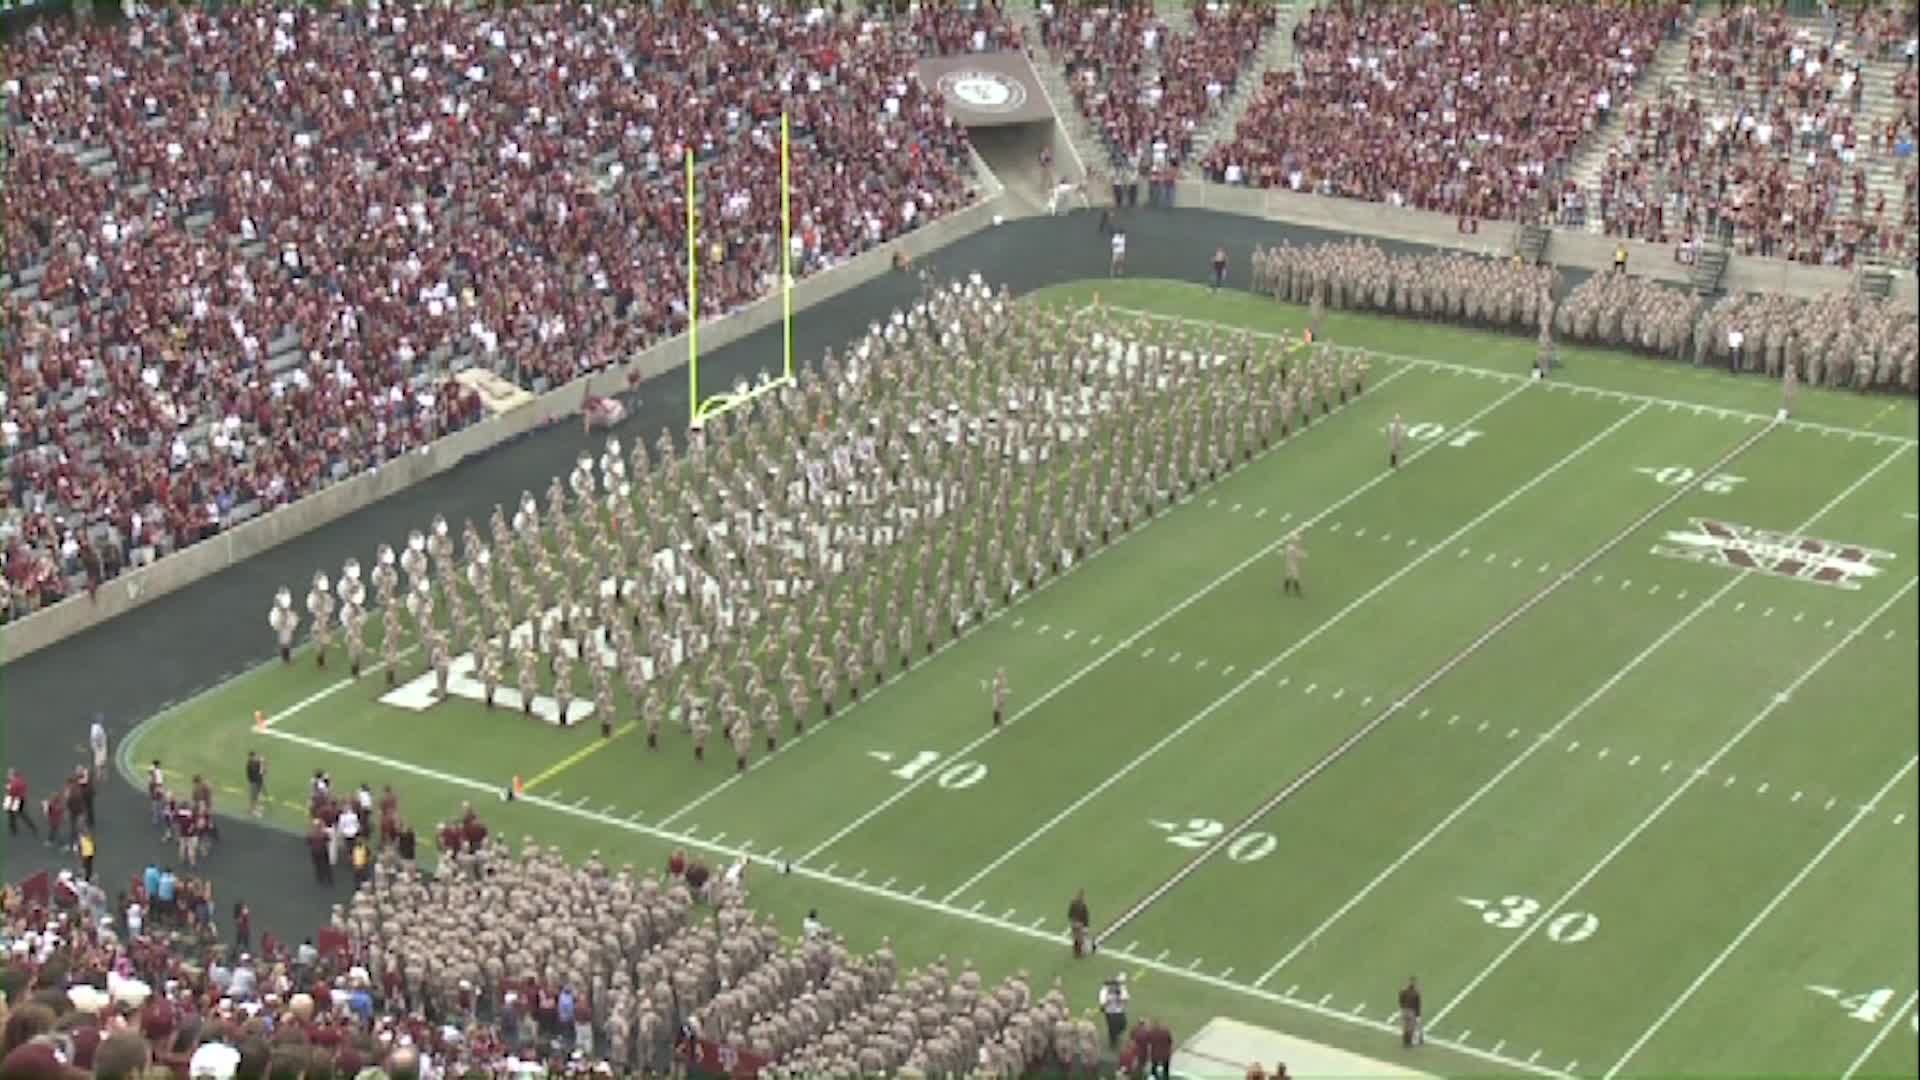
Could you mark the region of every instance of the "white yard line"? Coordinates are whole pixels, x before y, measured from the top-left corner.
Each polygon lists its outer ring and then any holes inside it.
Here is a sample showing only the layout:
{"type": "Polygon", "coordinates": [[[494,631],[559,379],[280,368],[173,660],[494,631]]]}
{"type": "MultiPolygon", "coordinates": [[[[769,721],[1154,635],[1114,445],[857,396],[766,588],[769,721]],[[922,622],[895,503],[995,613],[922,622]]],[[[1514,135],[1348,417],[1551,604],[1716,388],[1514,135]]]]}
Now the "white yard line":
{"type": "Polygon", "coordinates": [[[1897,1009],[1842,1075],[1841,1080],[1851,1080],[1861,1070],[1899,1022],[1912,1014],[1916,1003],[1916,999],[1920,999],[1920,992],[1911,993],[1901,1007],[1897,1009]]]}
{"type": "MultiPolygon", "coordinates": [[[[1483,511],[1349,603],[1277,655],[1261,665],[1189,719],[1168,733],[955,888],[948,899],[965,891],[1033,844],[1072,814],[1125,778],[1146,761],[1254,684],[1267,677],[1277,667],[1368,602],[1558,472],[1644,412],[1644,404],[1622,415],[1601,431],[1483,511]]],[[[1100,934],[1103,940],[1161,894],[1157,891],[1135,905],[1100,934]]]]}
{"type": "MultiPolygon", "coordinates": [[[[786,872],[811,881],[1010,934],[1056,948],[1066,948],[1065,936],[862,881],[836,876],[794,863],[786,872]]],[[[1353,1017],[1343,1010],[1323,1007],[1171,963],[1125,951],[1102,950],[1102,956],[1145,970],[1222,990],[1371,1032],[1391,1034],[1398,1031],[1397,1023],[1353,1017]]],[[[769,856],[626,820],[611,814],[570,806],[539,795],[525,795],[520,804],[679,847],[704,851],[729,861],[741,859],[764,866],[781,866],[769,856]]],[[[288,731],[270,730],[267,736],[480,794],[499,794],[504,787],[288,731]]],[[[1428,1043],[1508,1070],[1564,1080],[1566,1074],[1484,1050],[1435,1038],[1428,1043]]]]}
{"type": "MultiPolygon", "coordinates": [[[[1920,757],[1912,757],[1886,781],[1871,800],[1859,808],[1847,821],[1741,930],[1639,1037],[1630,1046],[1605,1074],[1605,1080],[1612,1080],[1626,1065],[1727,961],[1732,955],[1760,926],[1817,868],[1875,808],[1882,799],[1920,763],[1920,757]]],[[[1905,1014],[1904,1007],[1894,1019],[1905,1014]]]]}
{"type": "MultiPolygon", "coordinates": [[[[946,757],[952,760],[961,759],[1007,727],[1019,722],[1116,656],[1131,649],[1140,640],[1283,546],[1289,533],[1283,532],[1264,546],[1120,641],[1012,714],[1000,729],[990,729],[946,757]]],[[[807,862],[893,806],[938,774],[930,770],[901,788],[814,847],[800,860],[807,862]]],[[[1294,528],[1305,530],[1398,474],[1396,469],[1377,474],[1294,528]]],[[[1460,423],[1470,425],[1528,389],[1527,383],[1507,392],[1460,423]]],[[[1420,457],[1444,444],[1436,439],[1408,456],[1409,467],[1420,457]]]]}
{"type": "MultiPolygon", "coordinates": [[[[1123,532],[1072,565],[1065,572],[1050,576],[1031,591],[1022,592],[1014,601],[991,612],[969,631],[967,636],[1002,617],[1015,608],[1025,604],[1081,568],[1167,517],[1165,512],[1144,519],[1133,529],[1123,532]]],[[[924,667],[930,661],[964,638],[949,638],[922,660],[858,700],[848,703],[832,717],[821,719],[804,733],[793,738],[795,743],[827,727],[905,676],[924,667]]],[[[753,763],[746,774],[736,773],[662,819],[658,825],[666,827],[729,789],[753,771],[780,758],[762,757],[753,763]]],[[[1259,451],[1247,464],[1254,464],[1295,440],[1285,439],[1259,451]]],[[[1376,385],[1377,390],[1415,369],[1404,365],[1391,372],[1376,385]]],[[[1241,471],[1236,471],[1207,486],[1214,486],[1241,471]]],[[[1023,620],[1017,619],[1014,625],[1018,627],[1023,620]]]]}
{"type": "Polygon", "coordinates": [[[1599,875],[1629,846],[1756,728],[1784,704],[1835,657],[1920,583],[1920,578],[1912,578],[1817,659],[1738,730],[1700,767],[1692,772],[1535,920],[1522,929],[1500,953],[1435,1014],[1429,1026],[1436,1026],[1500,968],[1543,925],[1550,923],[1573,897],[1599,875]]]}
{"type": "MultiPolygon", "coordinates": [[[[1721,419],[1735,418],[1750,422],[1775,422],[1775,415],[1719,407],[1714,405],[1546,379],[1539,382],[1543,388],[1649,405],[1692,410],[1695,415],[1711,415],[1721,419]]],[[[1405,364],[1510,382],[1533,381],[1531,376],[1363,348],[1369,355],[1405,364]]],[[[1167,322],[1219,327],[1261,338],[1295,340],[1287,334],[1255,330],[1234,324],[1192,318],[1121,306],[1101,305],[1102,310],[1167,322]]],[[[1908,446],[1920,445],[1920,439],[1809,421],[1788,419],[1780,423],[1792,429],[1873,439],[1885,444],[1908,446]]]]}
{"type": "MultiPolygon", "coordinates": [[[[1710,610],[1755,570],[1747,569],[1737,572],[1601,684],[1543,734],[1497,772],[1315,928],[1254,983],[1260,986],[1311,946],[1335,924],[1366,899],[1389,877],[1398,871],[1537,752],[1560,735],[1565,728],[1708,610],[1710,610]]],[[[1794,530],[1797,534],[1812,526],[1906,452],[1901,447],[1856,479],[1794,530]]],[[[1584,571],[1584,565],[1566,572],[1569,577],[1584,571]]],[[[1715,470],[1704,470],[1702,477],[1715,470]]]]}

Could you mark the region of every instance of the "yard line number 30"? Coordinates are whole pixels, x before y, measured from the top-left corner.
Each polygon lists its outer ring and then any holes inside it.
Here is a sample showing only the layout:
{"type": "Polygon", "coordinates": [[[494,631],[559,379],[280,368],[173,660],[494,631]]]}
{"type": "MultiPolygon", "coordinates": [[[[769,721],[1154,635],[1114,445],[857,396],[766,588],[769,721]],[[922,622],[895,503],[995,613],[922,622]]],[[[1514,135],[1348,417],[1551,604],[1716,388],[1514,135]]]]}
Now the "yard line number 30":
{"type": "MultiPolygon", "coordinates": [[[[1508,930],[1521,930],[1528,926],[1540,912],[1543,905],[1532,897],[1509,895],[1494,901],[1464,897],[1460,898],[1462,903],[1481,912],[1483,922],[1496,928],[1508,930]]],[[[1598,916],[1589,912],[1562,912],[1545,925],[1547,939],[1560,944],[1577,944],[1592,938],[1601,926],[1598,916]]]]}

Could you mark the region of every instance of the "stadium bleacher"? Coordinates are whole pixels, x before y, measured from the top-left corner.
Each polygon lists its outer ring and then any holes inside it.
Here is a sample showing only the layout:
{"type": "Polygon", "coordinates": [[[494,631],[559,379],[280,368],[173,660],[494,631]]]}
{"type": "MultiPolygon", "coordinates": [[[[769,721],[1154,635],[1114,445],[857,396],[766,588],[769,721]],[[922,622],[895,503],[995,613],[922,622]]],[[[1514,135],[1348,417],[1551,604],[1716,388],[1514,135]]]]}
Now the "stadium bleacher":
{"type": "Polygon", "coordinates": [[[934,8],[892,22],[805,12],[767,21],[740,13],[549,5],[490,12],[439,8],[145,13],[121,26],[37,23],[9,48],[37,62],[8,65],[9,188],[37,194],[6,201],[5,304],[7,393],[0,437],[8,480],[0,540],[6,551],[5,612],[22,614],[477,420],[481,399],[452,377],[473,365],[495,369],[537,392],[628,355],[684,325],[684,208],[676,182],[685,147],[697,151],[704,188],[702,311],[722,313],[767,293],[778,281],[778,118],[785,102],[794,125],[796,271],[818,271],[964,205],[972,196],[964,135],[910,77],[917,51],[1010,42],[1013,32],[993,13],[934,8]]]}

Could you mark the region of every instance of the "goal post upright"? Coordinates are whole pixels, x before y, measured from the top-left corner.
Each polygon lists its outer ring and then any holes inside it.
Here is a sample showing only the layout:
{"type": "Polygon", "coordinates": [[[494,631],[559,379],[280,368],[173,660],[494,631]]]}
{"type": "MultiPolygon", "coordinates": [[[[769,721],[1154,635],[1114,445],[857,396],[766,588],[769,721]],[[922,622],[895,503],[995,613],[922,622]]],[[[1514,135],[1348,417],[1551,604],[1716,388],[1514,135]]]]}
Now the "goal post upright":
{"type": "Polygon", "coordinates": [[[689,144],[685,156],[688,260],[688,343],[690,427],[697,425],[700,418],[700,403],[698,380],[698,250],[697,241],[698,215],[697,211],[694,150],[689,144]]]}
{"type": "Polygon", "coordinates": [[[780,256],[778,262],[782,320],[782,365],[777,378],[761,372],[755,385],[743,380],[728,390],[703,399],[698,382],[698,234],[700,219],[698,208],[698,187],[694,151],[689,147],[686,158],[688,316],[689,428],[697,428],[704,418],[732,410],[795,381],[793,343],[790,115],[783,109],[780,126],[780,256]]]}

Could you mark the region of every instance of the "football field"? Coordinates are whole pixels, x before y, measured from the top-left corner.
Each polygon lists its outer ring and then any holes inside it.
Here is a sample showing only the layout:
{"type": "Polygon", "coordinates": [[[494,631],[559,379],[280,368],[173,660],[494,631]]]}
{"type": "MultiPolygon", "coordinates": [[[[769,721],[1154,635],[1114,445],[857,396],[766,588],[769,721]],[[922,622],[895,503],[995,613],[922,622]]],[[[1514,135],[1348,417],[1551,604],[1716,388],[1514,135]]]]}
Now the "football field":
{"type": "MultiPolygon", "coordinates": [[[[754,900],[793,926],[809,907],[860,946],[890,935],[907,960],[970,956],[986,971],[1065,976],[1080,1005],[1113,970],[1133,973],[1135,1010],[1170,1019],[1178,1036],[1222,1015],[1435,1073],[1915,1075],[1920,731],[1916,412],[1912,400],[1805,391],[1796,418],[1779,422],[1775,384],[1572,348],[1551,381],[1524,377],[1534,342],[1458,328],[1334,314],[1325,337],[1374,352],[1368,392],[1113,543],[737,775],[728,753],[697,763],[677,728],[651,753],[629,723],[605,740],[594,723],[562,729],[456,696],[421,710],[381,704],[385,678],[274,660],[144,722],[120,749],[130,780],[149,761],[222,780],[229,811],[249,747],[270,757],[277,823],[301,827],[306,775],[324,767],[343,785],[392,783],[421,834],[471,800],[500,835],[657,867],[673,848],[755,860],[754,900]],[[1394,992],[1412,974],[1425,990],[1429,1045],[1409,1055],[1399,1047],[1394,992]],[[1084,887],[1102,943],[1094,960],[1067,957],[1064,906],[1084,887]],[[1305,545],[1304,596],[1283,596],[1281,546],[1298,529],[1305,545]],[[1009,722],[992,729],[988,680],[1004,666],[1011,686],[1009,722]],[[1389,470],[1385,428],[1396,414],[1408,424],[1409,452],[1389,470]]],[[[1297,333],[1303,309],[1169,282],[1105,282],[1047,291],[1029,302],[1112,306],[1190,322],[1196,341],[1223,325],[1297,333]]]]}

